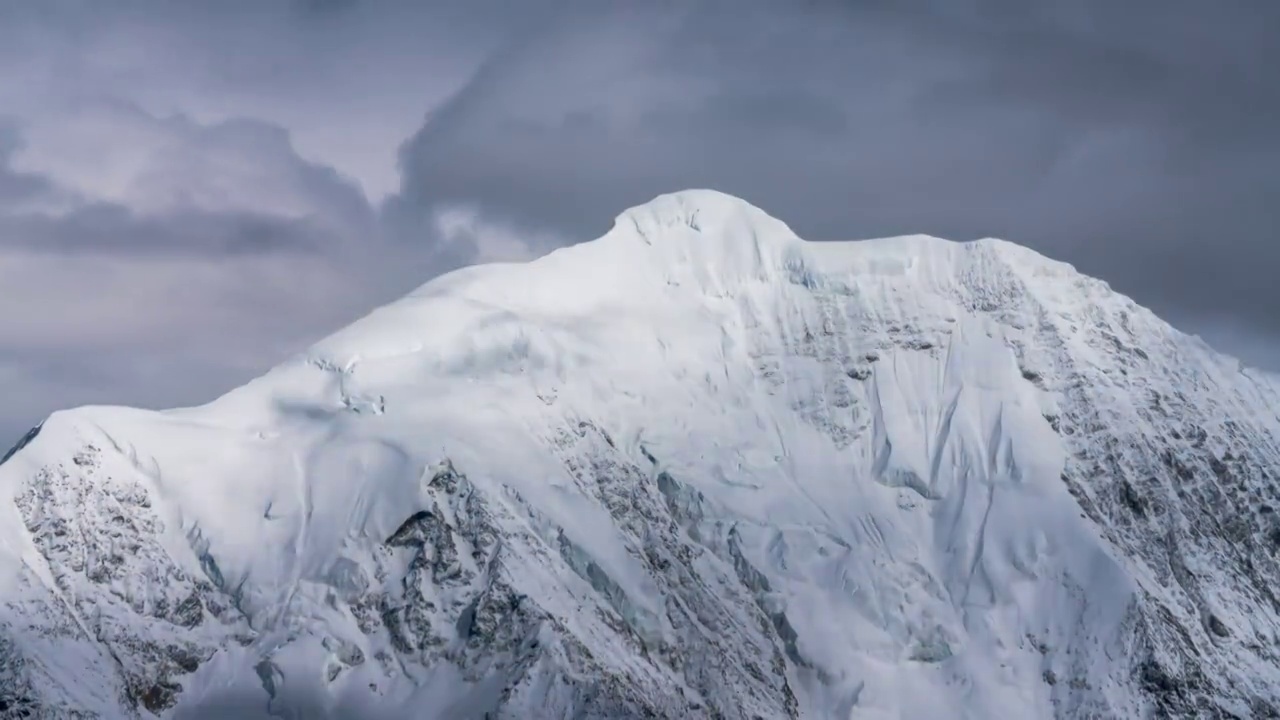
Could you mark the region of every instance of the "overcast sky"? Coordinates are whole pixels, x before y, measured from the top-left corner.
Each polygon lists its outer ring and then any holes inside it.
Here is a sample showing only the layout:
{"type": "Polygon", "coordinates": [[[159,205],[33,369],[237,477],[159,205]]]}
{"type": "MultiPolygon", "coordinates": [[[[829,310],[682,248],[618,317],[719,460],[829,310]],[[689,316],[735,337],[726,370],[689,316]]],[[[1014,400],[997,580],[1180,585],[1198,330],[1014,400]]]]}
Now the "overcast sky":
{"type": "Polygon", "coordinates": [[[741,195],[815,241],[923,232],[959,239],[997,235],[1032,247],[1109,282],[1173,323],[1256,365],[1280,370],[1280,3],[1271,0],[871,0],[659,0],[626,2],[274,0],[192,1],[0,0],[0,435],[15,436],[54,409],[91,402],[165,407],[206,401],[443,270],[476,261],[527,257],[601,234],[619,211],[665,191],[706,186],[741,195]]]}

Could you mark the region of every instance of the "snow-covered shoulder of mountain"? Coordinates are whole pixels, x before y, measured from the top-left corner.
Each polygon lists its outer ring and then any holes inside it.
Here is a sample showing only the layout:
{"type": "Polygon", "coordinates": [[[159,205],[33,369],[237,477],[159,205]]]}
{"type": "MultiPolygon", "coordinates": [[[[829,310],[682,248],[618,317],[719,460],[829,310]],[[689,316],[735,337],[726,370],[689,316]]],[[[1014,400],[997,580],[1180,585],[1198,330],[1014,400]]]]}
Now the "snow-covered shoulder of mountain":
{"type": "Polygon", "coordinates": [[[1103,283],[1006,241],[955,243],[927,236],[813,244],[746,202],[712,191],[684,191],[623,212],[606,236],[526,263],[475,266],[436,279],[208,406],[159,412],[96,406],[55,414],[0,464],[0,715],[25,707],[36,717],[256,716],[823,718],[1264,716],[1280,711],[1280,570],[1274,556],[1280,545],[1280,384],[1178,332],[1103,283]]]}

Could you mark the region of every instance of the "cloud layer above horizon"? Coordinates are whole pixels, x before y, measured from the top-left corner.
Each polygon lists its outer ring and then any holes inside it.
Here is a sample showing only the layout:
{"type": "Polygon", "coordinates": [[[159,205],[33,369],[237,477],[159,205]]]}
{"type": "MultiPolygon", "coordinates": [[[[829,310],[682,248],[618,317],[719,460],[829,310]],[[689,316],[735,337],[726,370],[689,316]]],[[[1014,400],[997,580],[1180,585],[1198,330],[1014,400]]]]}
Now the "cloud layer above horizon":
{"type": "Polygon", "coordinates": [[[676,188],[711,187],[742,196],[816,241],[922,232],[959,239],[997,235],[1032,247],[1104,279],[1177,324],[1258,365],[1280,370],[1280,242],[1280,82],[1280,6],[1263,0],[1016,3],[982,0],[771,3],[757,0],[676,3],[314,0],[307,2],[162,3],[54,1],[0,8],[0,286],[9,311],[0,322],[0,384],[8,398],[0,433],[13,436],[57,407],[102,402],[162,406],[200,402],[248,379],[327,332],[447,269],[482,260],[524,258],[602,233],[620,210],[676,188]]]}

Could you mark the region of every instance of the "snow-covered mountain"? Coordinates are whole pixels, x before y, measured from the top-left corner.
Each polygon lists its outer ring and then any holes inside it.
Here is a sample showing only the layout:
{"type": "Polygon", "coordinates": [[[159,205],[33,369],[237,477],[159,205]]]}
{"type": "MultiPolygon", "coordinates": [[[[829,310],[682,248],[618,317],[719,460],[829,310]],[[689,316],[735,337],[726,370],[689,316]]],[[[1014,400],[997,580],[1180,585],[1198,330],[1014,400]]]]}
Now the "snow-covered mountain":
{"type": "Polygon", "coordinates": [[[437,279],[206,407],[160,412],[96,406],[56,414],[20,442],[0,469],[0,717],[704,718],[981,718],[1280,717],[1280,416],[1280,382],[1214,353],[1100,282],[1018,246],[992,239],[960,244],[924,236],[810,244],[752,205],[711,191],[684,191],[624,212],[605,237],[523,264],[476,266],[437,279]]]}

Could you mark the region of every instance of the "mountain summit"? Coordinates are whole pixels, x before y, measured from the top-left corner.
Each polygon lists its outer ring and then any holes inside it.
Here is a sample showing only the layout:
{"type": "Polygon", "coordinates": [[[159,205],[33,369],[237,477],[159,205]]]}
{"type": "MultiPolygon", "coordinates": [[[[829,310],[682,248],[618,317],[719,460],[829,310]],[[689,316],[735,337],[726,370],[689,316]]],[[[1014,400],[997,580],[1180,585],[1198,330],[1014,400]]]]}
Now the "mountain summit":
{"type": "Polygon", "coordinates": [[[22,440],[0,468],[0,717],[703,718],[955,718],[1280,717],[1280,486],[1280,383],[1213,352],[1099,282],[1026,249],[994,239],[961,244],[922,236],[855,242],[807,243],[761,210],[721,193],[688,190],[624,212],[604,237],[524,263],[472,267],[438,278],[208,406],[162,412],[96,406],[58,413],[22,440]]]}

